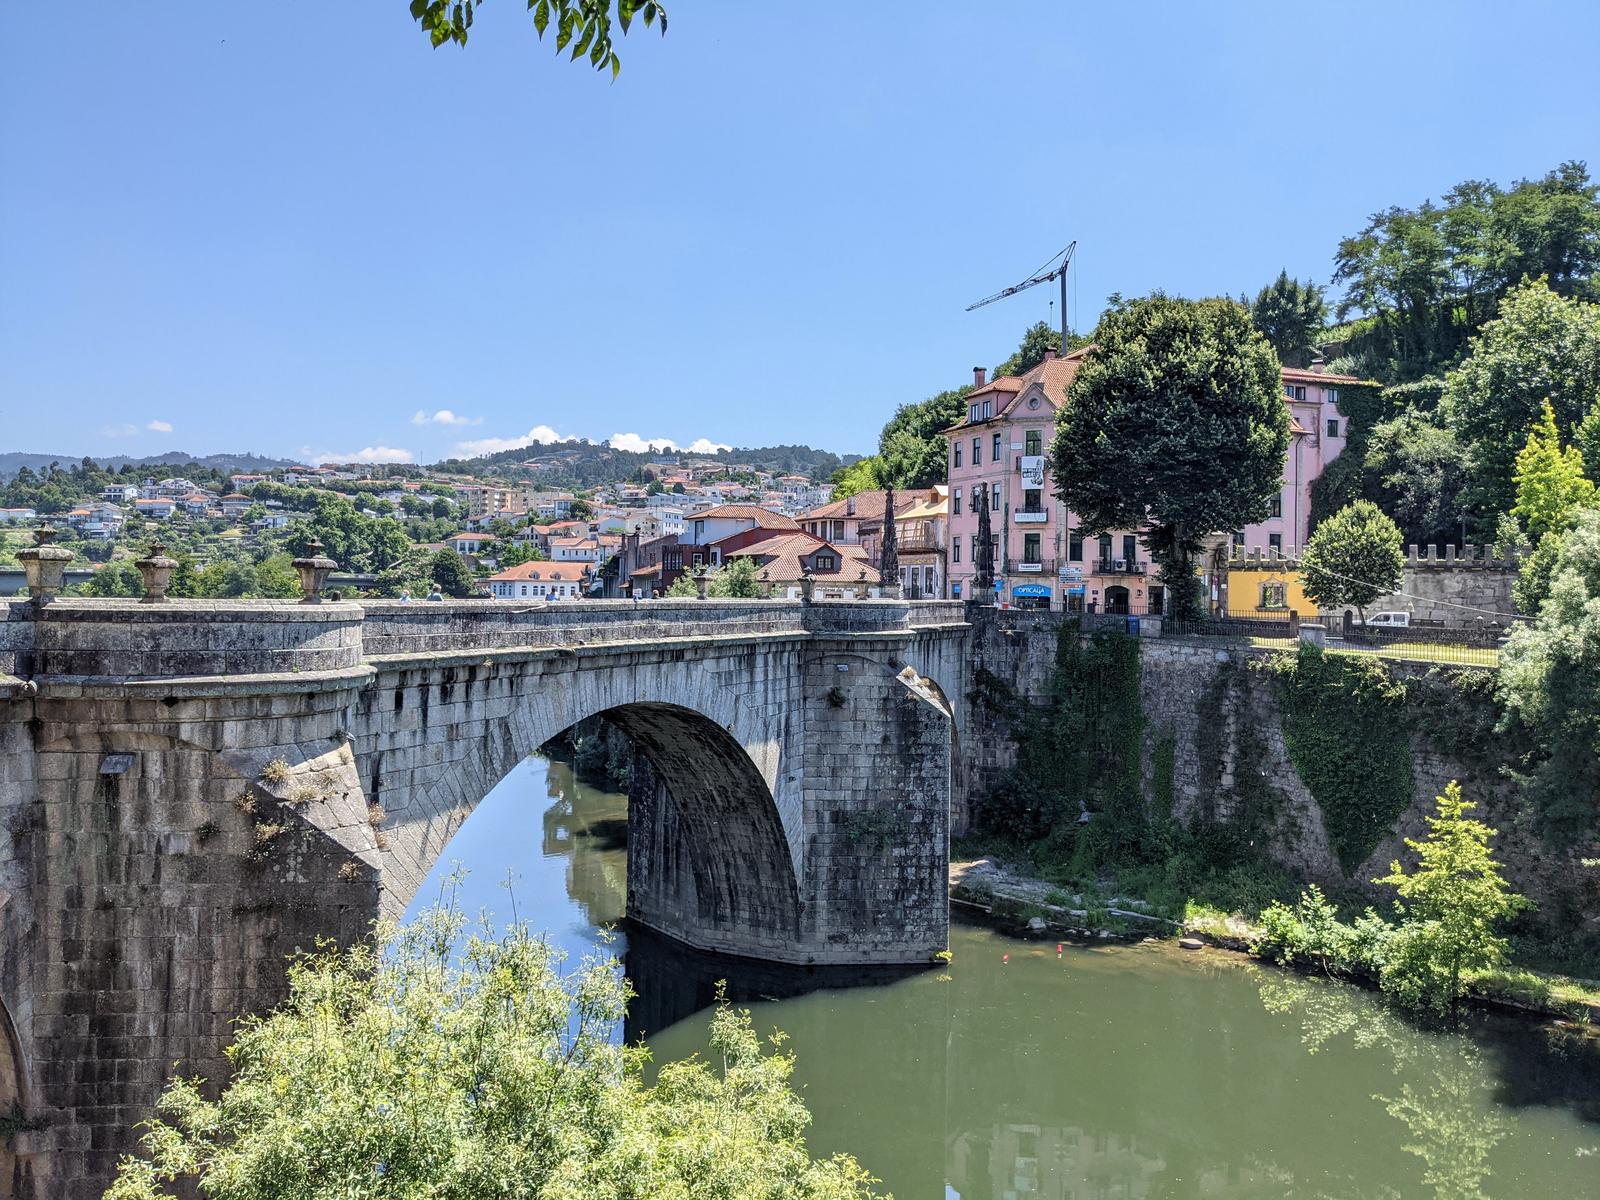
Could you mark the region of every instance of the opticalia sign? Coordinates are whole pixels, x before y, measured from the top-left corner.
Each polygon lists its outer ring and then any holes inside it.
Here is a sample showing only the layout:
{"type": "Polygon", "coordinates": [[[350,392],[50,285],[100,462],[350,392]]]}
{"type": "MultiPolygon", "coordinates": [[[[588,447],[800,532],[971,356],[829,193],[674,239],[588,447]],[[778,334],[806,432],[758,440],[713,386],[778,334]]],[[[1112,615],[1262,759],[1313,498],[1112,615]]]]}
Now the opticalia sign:
{"type": "Polygon", "coordinates": [[[1021,484],[1023,488],[1044,488],[1045,459],[1043,456],[1022,456],[1020,462],[1021,484]]]}

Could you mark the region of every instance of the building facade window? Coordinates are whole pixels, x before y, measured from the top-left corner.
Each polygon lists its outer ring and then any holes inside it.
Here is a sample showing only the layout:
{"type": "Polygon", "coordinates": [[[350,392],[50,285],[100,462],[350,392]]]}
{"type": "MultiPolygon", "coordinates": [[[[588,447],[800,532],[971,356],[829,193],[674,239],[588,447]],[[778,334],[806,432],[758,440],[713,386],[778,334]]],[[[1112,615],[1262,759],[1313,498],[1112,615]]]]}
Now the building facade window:
{"type": "Polygon", "coordinates": [[[952,464],[953,468],[959,469],[962,465],[962,447],[960,441],[953,442],[953,459],[952,464]]]}
{"type": "Polygon", "coordinates": [[[1327,421],[1327,436],[1331,438],[1339,438],[1339,422],[1337,418],[1329,418],[1327,421]]]}
{"type": "Polygon", "coordinates": [[[1070,562],[1081,562],[1083,558],[1083,539],[1081,530],[1072,530],[1069,535],[1068,557],[1070,562]]]}
{"type": "Polygon", "coordinates": [[[1269,518],[1281,518],[1283,514],[1282,496],[1281,491],[1272,496],[1270,501],[1269,518]]]}
{"type": "Polygon", "coordinates": [[[1098,554],[1100,562],[1108,564],[1112,557],[1112,537],[1108,534],[1101,534],[1098,539],[1098,554]]]}
{"type": "Polygon", "coordinates": [[[970,406],[969,415],[969,423],[976,423],[979,419],[979,405],[975,403],[970,406]]]}
{"type": "Polygon", "coordinates": [[[1038,489],[1025,489],[1024,494],[1024,512],[1035,513],[1042,511],[1042,491],[1038,489]]]}
{"type": "Polygon", "coordinates": [[[991,450],[991,461],[998,463],[1002,461],[1002,435],[997,432],[992,435],[991,450]]]}
{"type": "Polygon", "coordinates": [[[814,560],[817,571],[833,571],[836,567],[836,563],[833,556],[824,554],[818,554],[814,560]]]}
{"type": "Polygon", "coordinates": [[[1337,405],[1340,394],[1336,388],[1328,388],[1324,390],[1324,398],[1327,403],[1337,405]]]}
{"type": "Polygon", "coordinates": [[[1281,610],[1287,608],[1286,587],[1282,582],[1271,581],[1261,584],[1261,600],[1260,607],[1265,610],[1281,610]]]}
{"type": "Polygon", "coordinates": [[[1269,549],[1274,556],[1281,556],[1282,548],[1282,535],[1278,533],[1273,533],[1268,535],[1268,545],[1269,549]]]}
{"type": "Polygon", "coordinates": [[[1038,430],[1027,430],[1025,434],[1025,454],[1031,457],[1040,456],[1042,452],[1042,433],[1038,430]]]}
{"type": "Polygon", "coordinates": [[[958,487],[952,490],[952,502],[953,506],[952,510],[953,514],[958,514],[962,511],[961,507],[962,501],[962,489],[958,487]]]}
{"type": "Polygon", "coordinates": [[[991,498],[991,510],[998,512],[1001,507],[1001,494],[1000,489],[996,486],[991,486],[989,490],[991,498]]]}
{"type": "Polygon", "coordinates": [[[1040,549],[1041,540],[1039,534],[1035,532],[1024,534],[1023,562],[1036,564],[1041,562],[1040,549]]]}
{"type": "Polygon", "coordinates": [[[1124,535],[1122,539],[1122,556],[1131,569],[1136,560],[1137,548],[1137,539],[1135,535],[1124,535]]]}
{"type": "Polygon", "coordinates": [[[983,419],[987,419],[991,417],[993,412],[993,401],[985,399],[982,403],[982,415],[983,419]]]}
{"type": "Polygon", "coordinates": [[[974,438],[972,441],[972,465],[975,467],[981,465],[982,442],[981,438],[974,438]]]}
{"type": "Polygon", "coordinates": [[[951,548],[951,559],[952,563],[961,563],[961,548],[959,539],[952,539],[951,548]]]}

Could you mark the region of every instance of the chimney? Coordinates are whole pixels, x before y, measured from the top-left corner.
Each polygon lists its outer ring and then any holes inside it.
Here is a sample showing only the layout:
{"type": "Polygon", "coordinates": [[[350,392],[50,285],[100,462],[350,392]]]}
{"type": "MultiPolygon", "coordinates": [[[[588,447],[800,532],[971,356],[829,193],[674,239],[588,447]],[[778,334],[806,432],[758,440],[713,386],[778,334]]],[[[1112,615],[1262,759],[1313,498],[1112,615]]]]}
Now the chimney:
{"type": "Polygon", "coordinates": [[[847,498],[847,517],[853,517],[856,515],[856,504],[854,496],[847,498]]]}
{"type": "Polygon", "coordinates": [[[973,367],[974,385],[975,388],[984,386],[986,382],[986,368],[982,367],[973,367]]]}
{"type": "Polygon", "coordinates": [[[1316,373],[1323,373],[1324,367],[1324,359],[1320,354],[1311,359],[1310,366],[1310,370],[1316,373]]]}
{"type": "Polygon", "coordinates": [[[1054,360],[1057,356],[1057,350],[1053,347],[1047,347],[1044,352],[1044,361],[1048,362],[1054,360]]]}

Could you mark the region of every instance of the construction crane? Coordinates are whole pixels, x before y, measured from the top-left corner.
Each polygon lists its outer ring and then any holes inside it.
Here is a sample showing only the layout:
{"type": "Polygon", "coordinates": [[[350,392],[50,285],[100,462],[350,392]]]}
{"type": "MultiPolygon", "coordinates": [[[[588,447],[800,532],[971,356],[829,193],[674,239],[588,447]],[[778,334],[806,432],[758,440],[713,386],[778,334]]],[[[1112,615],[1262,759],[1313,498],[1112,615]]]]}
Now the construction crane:
{"type": "Polygon", "coordinates": [[[1076,245],[1075,239],[1061,252],[1054,256],[1030,277],[1017,284],[969,305],[965,311],[970,312],[1002,299],[1012,296],[1036,285],[1048,282],[1059,277],[1061,284],[1061,317],[1060,322],[1061,350],[1064,354],[1068,346],[1067,304],[1068,270],[1076,245]]]}

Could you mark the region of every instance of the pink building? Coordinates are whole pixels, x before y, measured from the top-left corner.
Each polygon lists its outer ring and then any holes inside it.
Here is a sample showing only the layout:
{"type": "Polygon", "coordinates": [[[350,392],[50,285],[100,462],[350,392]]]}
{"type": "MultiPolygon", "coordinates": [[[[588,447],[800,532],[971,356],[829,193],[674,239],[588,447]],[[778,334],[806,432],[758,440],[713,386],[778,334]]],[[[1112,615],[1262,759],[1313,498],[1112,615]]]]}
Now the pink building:
{"type": "MultiPolygon", "coordinates": [[[[950,507],[948,577],[951,598],[968,598],[975,569],[977,516],[969,509],[975,486],[988,486],[991,534],[995,548],[996,600],[1019,607],[1160,614],[1165,606],[1164,590],[1155,580],[1156,569],[1133,530],[1086,537],[1076,516],[1055,498],[1045,456],[1072,377],[1092,346],[1062,356],[1053,353],[1025,374],[986,381],[984,369],[977,367],[966,419],[948,429],[950,507]]],[[[1315,363],[1311,370],[1283,370],[1285,399],[1290,408],[1292,432],[1283,488],[1271,518],[1232,535],[1236,544],[1269,552],[1303,546],[1308,528],[1310,485],[1345,446],[1346,421],[1337,408],[1338,386],[1359,383],[1355,378],[1322,373],[1315,363]]]]}

